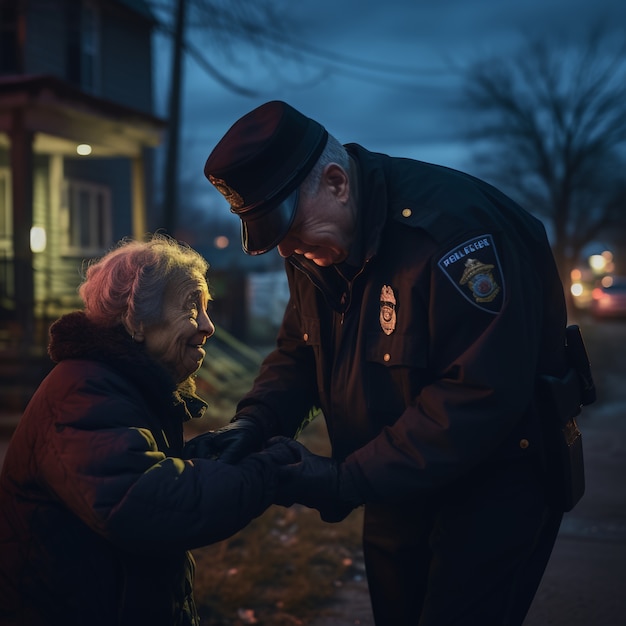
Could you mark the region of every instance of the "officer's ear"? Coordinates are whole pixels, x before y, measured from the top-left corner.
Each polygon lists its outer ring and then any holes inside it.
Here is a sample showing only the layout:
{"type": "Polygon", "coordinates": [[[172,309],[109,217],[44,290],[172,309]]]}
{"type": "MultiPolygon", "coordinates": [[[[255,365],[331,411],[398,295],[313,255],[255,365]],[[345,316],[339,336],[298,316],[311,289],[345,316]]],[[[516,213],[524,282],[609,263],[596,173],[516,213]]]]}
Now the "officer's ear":
{"type": "Polygon", "coordinates": [[[349,180],[348,173],[339,165],[335,163],[329,163],[324,169],[322,175],[322,181],[336,198],[341,202],[346,202],[349,197],[349,180]]]}

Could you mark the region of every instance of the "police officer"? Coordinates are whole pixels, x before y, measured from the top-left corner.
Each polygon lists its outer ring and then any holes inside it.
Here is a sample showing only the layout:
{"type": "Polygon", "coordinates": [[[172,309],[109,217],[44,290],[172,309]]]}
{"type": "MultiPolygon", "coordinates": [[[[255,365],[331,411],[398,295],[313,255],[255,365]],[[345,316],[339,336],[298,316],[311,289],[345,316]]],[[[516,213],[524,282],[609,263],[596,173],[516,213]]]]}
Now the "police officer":
{"type": "Polygon", "coordinates": [[[284,469],[280,504],[298,502],[318,509],[326,521],[339,521],[356,505],[365,504],[363,545],[373,612],[377,626],[522,625],[549,558],[563,514],[546,481],[545,448],[536,402],[536,381],[541,374],[562,375],[567,367],[564,353],[566,313],[562,287],[543,225],[496,189],[479,179],[441,166],[374,153],[357,144],[341,145],[323,126],[281,101],[266,102],[234,123],[207,158],[204,174],[229,202],[231,210],[241,218],[243,251],[254,256],[277,248],[285,262],[290,298],[273,352],[267,356],[250,392],[241,401],[231,424],[206,436],[223,461],[233,463],[275,435],[293,437],[312,407],[322,408],[332,445],[332,460],[299,451],[300,460],[284,469]]]}

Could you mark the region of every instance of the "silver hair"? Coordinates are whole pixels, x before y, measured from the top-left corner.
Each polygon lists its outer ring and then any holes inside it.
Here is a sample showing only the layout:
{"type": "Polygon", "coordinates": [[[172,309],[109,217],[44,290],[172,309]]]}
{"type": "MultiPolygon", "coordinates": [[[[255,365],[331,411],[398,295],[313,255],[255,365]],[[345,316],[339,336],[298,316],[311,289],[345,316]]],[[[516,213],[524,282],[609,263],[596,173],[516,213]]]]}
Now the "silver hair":
{"type": "Polygon", "coordinates": [[[349,166],[349,156],[344,146],[333,136],[329,134],[325,148],[316,163],[303,182],[300,187],[300,193],[305,197],[309,198],[314,196],[318,191],[323,171],[326,166],[331,163],[336,163],[348,172],[349,166]]]}
{"type": "Polygon", "coordinates": [[[207,277],[208,264],[202,256],[187,245],[162,234],[154,234],[147,242],[124,239],[112,250],[99,260],[89,264],[84,280],[79,289],[79,293],[85,305],[85,313],[93,322],[108,327],[124,322],[135,328],[141,322],[147,327],[160,323],[165,294],[168,287],[189,276],[207,277]]]}

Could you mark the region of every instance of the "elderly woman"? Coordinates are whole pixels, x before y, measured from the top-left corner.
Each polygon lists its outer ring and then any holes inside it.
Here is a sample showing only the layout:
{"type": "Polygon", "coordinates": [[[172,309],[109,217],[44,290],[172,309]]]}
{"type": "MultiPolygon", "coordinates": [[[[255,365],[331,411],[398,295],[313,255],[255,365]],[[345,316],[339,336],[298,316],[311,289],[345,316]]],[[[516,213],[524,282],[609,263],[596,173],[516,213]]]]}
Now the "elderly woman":
{"type": "Polygon", "coordinates": [[[192,376],[203,362],[205,342],[215,331],[207,310],[210,297],[205,276],[208,264],[195,251],[164,236],[154,236],[147,242],[125,241],[88,269],[80,291],[85,310],[64,315],[51,326],[49,353],[56,365],[32,398],[12,438],[0,478],[0,623],[14,625],[189,625],[199,623],[192,594],[194,564],[188,550],[229,537],[267,509],[274,495],[279,462],[289,462],[293,455],[281,444],[249,457],[236,466],[209,459],[187,458],[183,437],[183,421],[201,415],[207,405],[196,395],[192,376]]]}

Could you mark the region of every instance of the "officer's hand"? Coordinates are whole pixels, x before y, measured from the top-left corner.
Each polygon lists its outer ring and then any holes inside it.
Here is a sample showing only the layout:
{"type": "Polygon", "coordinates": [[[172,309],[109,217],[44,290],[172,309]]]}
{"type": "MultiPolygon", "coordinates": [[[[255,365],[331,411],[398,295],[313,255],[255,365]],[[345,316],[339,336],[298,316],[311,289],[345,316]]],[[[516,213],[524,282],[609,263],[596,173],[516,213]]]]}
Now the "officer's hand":
{"type": "Polygon", "coordinates": [[[255,458],[259,458],[264,460],[275,466],[282,466],[299,462],[301,459],[301,453],[300,448],[305,448],[292,439],[285,437],[279,436],[271,438],[269,445],[261,451],[253,455],[255,458]]]}
{"type": "Polygon", "coordinates": [[[297,503],[319,510],[322,520],[328,522],[340,522],[357,506],[362,503],[360,496],[357,492],[347,471],[333,459],[313,454],[307,448],[292,440],[286,440],[281,437],[274,437],[268,443],[268,450],[274,445],[288,445],[300,459],[296,461],[278,468],[279,485],[275,499],[276,504],[287,506],[297,503]]]}
{"type": "Polygon", "coordinates": [[[264,439],[263,429],[254,419],[242,417],[217,430],[208,432],[193,438],[185,446],[185,457],[193,458],[218,459],[224,463],[235,464],[250,453],[263,449],[264,439]]]}

